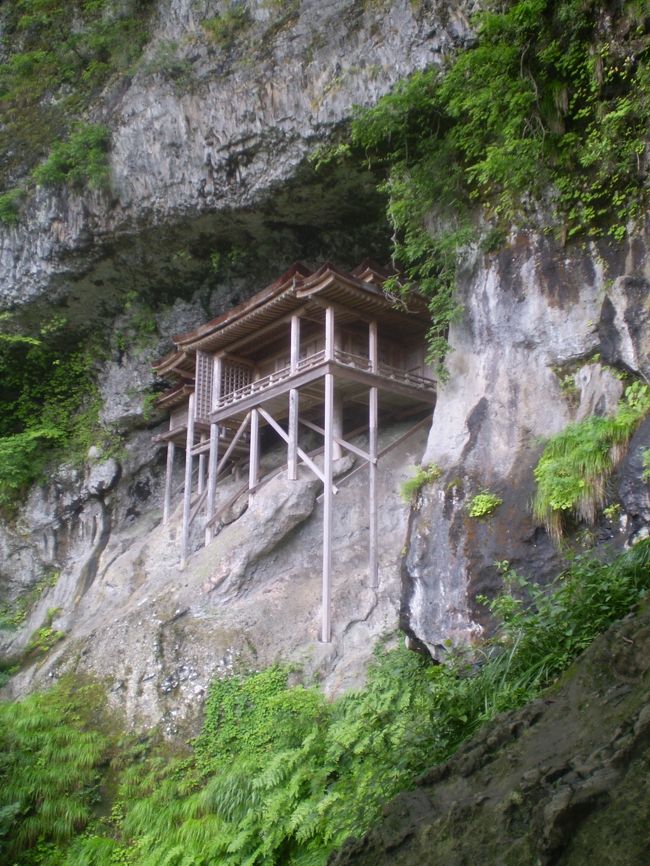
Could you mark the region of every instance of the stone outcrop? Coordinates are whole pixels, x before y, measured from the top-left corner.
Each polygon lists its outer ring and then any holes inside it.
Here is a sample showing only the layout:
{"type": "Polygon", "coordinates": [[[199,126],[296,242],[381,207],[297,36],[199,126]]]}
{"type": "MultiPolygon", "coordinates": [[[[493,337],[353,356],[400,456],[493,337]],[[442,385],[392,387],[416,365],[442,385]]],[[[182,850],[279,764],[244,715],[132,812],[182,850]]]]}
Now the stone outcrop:
{"type": "MultiPolygon", "coordinates": [[[[650,272],[646,251],[647,236],[637,236],[621,247],[563,248],[536,235],[516,235],[497,255],[468,254],[461,280],[462,320],[450,328],[449,381],[440,387],[423,463],[436,463],[443,472],[439,480],[423,490],[411,522],[409,550],[405,559],[402,623],[414,642],[420,642],[434,655],[442,654],[444,641],[463,642],[477,634],[486,623],[485,609],[475,603],[476,594],[494,593],[501,583],[495,563],[506,559],[522,574],[542,582],[561,571],[562,559],[543,528],[534,524],[530,511],[534,488],[533,469],[540,455],[543,439],[560,431],[569,422],[614,411],[623,389],[619,376],[624,371],[649,380],[650,347],[650,272]],[[487,489],[504,500],[494,513],[482,519],[469,517],[467,507],[473,496],[487,489]]],[[[647,486],[640,480],[641,451],[650,444],[646,424],[634,439],[629,455],[636,469],[633,483],[628,469],[623,477],[636,532],[647,532],[647,486]],[[636,499],[630,492],[636,482],[636,499]]],[[[632,535],[625,523],[604,534],[619,544],[632,535]]]]}
{"type": "Polygon", "coordinates": [[[299,3],[278,4],[260,0],[249,3],[251,19],[233,41],[211,42],[202,23],[229,8],[217,0],[158,0],[152,37],[133,76],[106,90],[91,117],[111,129],[111,193],[38,190],[16,227],[0,226],[0,309],[37,304],[44,310],[56,300],[66,299],[68,318],[84,323],[127,289],[174,297],[181,290],[188,296],[210,276],[214,250],[260,251],[262,258],[272,258],[281,271],[288,261],[318,253],[322,261],[341,250],[353,262],[376,250],[377,224],[369,217],[384,210],[371,177],[364,173],[318,177],[309,169],[299,171],[307,156],[350,116],[354,104],[371,104],[403,76],[440,60],[452,47],[469,37],[467,18],[473,2],[363,2],[359,0],[303,0],[299,3]]]}
{"type": "Polygon", "coordinates": [[[351,840],[329,861],[329,866],[479,866],[505,863],[547,866],[633,866],[646,862],[649,854],[647,828],[650,820],[647,766],[650,755],[650,606],[637,615],[632,614],[601,637],[565,675],[559,686],[519,711],[502,715],[462,746],[453,758],[422,775],[415,790],[403,793],[385,807],[379,825],[361,840],[351,840]]]}

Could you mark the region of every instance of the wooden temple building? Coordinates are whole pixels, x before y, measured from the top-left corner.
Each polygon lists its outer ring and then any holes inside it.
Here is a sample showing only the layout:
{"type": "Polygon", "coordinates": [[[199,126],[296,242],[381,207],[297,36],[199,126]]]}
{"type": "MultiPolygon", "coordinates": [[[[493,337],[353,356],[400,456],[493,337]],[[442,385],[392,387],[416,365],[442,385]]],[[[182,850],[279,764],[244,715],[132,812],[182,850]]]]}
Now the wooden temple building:
{"type": "Polygon", "coordinates": [[[176,350],[154,365],[158,375],[176,383],[156,402],[159,408],[169,410],[169,429],[157,439],[167,444],[167,468],[163,521],[169,521],[172,493],[172,471],[176,446],[184,450],[185,462],[180,567],[187,561],[191,522],[202,515],[206,544],[212,540],[216,521],[215,504],[218,479],[233,461],[248,463],[248,496],[253,496],[264,480],[260,478],[260,438],[264,428],[271,428],[286,445],[288,480],[297,480],[299,464],[308,467],[323,483],[322,641],[331,640],[330,603],[332,572],[332,514],[334,494],[333,462],[347,450],[368,463],[369,574],[371,586],[378,583],[377,495],[377,441],[380,418],[431,411],[436,387],[424,357],[428,316],[425,301],[416,295],[400,306],[381,289],[389,274],[367,263],[348,273],[327,263],[313,272],[299,262],[255,296],[193,331],[173,338],[176,350]],[[300,446],[300,428],[316,432],[324,441],[322,470],[300,446]],[[348,440],[345,427],[362,419],[368,438],[367,452],[348,440]]]}

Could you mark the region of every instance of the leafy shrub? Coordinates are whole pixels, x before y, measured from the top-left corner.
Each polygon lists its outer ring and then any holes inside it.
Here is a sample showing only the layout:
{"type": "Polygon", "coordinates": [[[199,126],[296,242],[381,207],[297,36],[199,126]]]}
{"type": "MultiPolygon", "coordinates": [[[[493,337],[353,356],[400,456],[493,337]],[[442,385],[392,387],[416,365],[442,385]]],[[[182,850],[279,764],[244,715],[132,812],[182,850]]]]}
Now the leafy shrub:
{"type": "Polygon", "coordinates": [[[562,536],[565,514],[570,513],[592,524],[606,499],[606,482],[614,468],[623,455],[626,446],[638,424],[650,411],[650,388],[638,382],[628,387],[615,415],[609,418],[593,416],[581,422],[569,425],[547,443],[534,472],[537,488],[533,504],[533,512],[536,519],[544,522],[550,534],[558,541],[562,536]]]}
{"type": "Polygon", "coordinates": [[[59,185],[66,184],[80,188],[87,186],[94,188],[106,187],[109,177],[108,150],[110,134],[107,128],[100,125],[88,124],[77,124],[67,141],[56,143],[47,159],[33,171],[32,176],[38,185],[59,185]]]}
{"type": "Polygon", "coordinates": [[[400,495],[403,501],[407,502],[411,502],[424,486],[437,480],[442,475],[442,470],[434,463],[415,467],[415,474],[404,481],[401,486],[400,491],[400,495]]]}
{"type": "Polygon", "coordinates": [[[503,500],[495,494],[483,490],[481,493],[475,495],[468,504],[468,512],[470,517],[479,518],[486,516],[492,513],[498,506],[502,504],[503,500]]]}

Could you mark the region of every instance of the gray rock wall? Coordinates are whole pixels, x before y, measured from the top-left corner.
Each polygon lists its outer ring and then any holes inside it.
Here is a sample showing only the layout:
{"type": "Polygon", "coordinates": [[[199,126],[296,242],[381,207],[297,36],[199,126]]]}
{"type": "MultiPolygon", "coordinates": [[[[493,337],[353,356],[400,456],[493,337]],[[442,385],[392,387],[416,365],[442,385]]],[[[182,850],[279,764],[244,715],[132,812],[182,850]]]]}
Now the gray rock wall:
{"type": "MultiPolygon", "coordinates": [[[[464,317],[450,329],[449,381],[440,388],[424,460],[438,464],[444,474],[424,491],[412,519],[408,554],[405,560],[402,623],[413,639],[421,640],[434,655],[440,655],[445,641],[463,642],[481,632],[486,612],[473,601],[478,593],[494,593],[501,583],[495,563],[506,559],[525,575],[543,582],[560,571],[562,559],[543,528],[535,525],[530,514],[534,483],[532,471],[540,455],[543,439],[559,431],[570,421],[613,412],[623,390],[616,369],[650,379],[650,268],[646,254],[647,236],[639,235],[619,249],[600,246],[561,248],[545,238],[520,233],[497,255],[468,254],[461,285],[464,317]],[[466,508],[473,495],[487,489],[505,500],[490,517],[470,518],[466,508]]],[[[640,532],[646,506],[638,499],[630,508],[636,515],[635,532],[640,532]]],[[[650,444],[645,433],[636,440],[631,451],[638,463],[642,446],[650,444]]]]}

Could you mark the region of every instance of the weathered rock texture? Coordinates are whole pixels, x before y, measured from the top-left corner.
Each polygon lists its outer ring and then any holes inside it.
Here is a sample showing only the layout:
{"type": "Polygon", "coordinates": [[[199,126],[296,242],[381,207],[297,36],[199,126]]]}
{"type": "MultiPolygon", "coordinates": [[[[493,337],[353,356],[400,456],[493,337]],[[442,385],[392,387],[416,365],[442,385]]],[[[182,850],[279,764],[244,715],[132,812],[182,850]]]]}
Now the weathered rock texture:
{"type": "MultiPolygon", "coordinates": [[[[485,624],[485,611],[473,601],[477,594],[493,593],[500,584],[495,562],[506,559],[525,575],[542,582],[560,571],[562,561],[544,529],[532,522],[533,470],[542,448],[541,440],[561,430],[568,422],[614,411],[623,389],[616,373],[626,370],[650,381],[650,268],[647,257],[647,235],[636,237],[623,247],[563,248],[540,236],[519,234],[497,255],[469,255],[461,281],[462,319],[450,331],[449,381],[440,388],[424,462],[437,464],[443,472],[441,479],[423,491],[411,524],[409,551],[404,564],[403,627],[434,654],[440,654],[444,640],[467,641],[485,624]],[[470,518],[466,509],[473,496],[486,489],[502,497],[504,503],[484,519],[470,518]]],[[[622,538],[647,531],[647,487],[640,479],[641,451],[650,444],[647,424],[633,440],[630,458],[636,467],[637,498],[631,495],[632,481],[623,482],[629,501],[631,529],[624,524],[605,534],[622,538]]]]}
{"type": "Polygon", "coordinates": [[[329,861],[331,866],[494,866],[498,864],[553,866],[640,866],[650,860],[650,841],[647,830],[650,823],[650,606],[639,615],[628,617],[596,642],[553,690],[518,712],[505,714],[468,741],[453,758],[422,776],[415,790],[403,793],[385,807],[380,824],[362,840],[351,841],[329,861]]]}
{"type": "Polygon", "coordinates": [[[192,293],[210,274],[210,255],[217,249],[252,250],[277,261],[344,250],[349,261],[376,250],[376,214],[382,210],[367,174],[317,177],[308,168],[297,173],[306,156],[351,114],[353,104],[371,104],[408,72],[440,61],[445,52],[467,37],[469,2],[363,2],[359,0],[307,0],[287,5],[258,0],[248,3],[253,19],[232,41],[211,42],[201,23],[229,8],[222,0],[159,0],[152,39],[133,77],[108,90],[97,104],[93,117],[112,131],[111,194],[39,191],[18,227],[0,227],[0,308],[66,299],[68,316],[84,322],[128,289],[159,294],[192,293]]]}
{"type": "MultiPolygon", "coordinates": [[[[213,542],[190,558],[186,570],[179,571],[180,505],[167,527],[160,524],[160,475],[150,468],[139,480],[149,493],[141,514],[125,515],[124,505],[137,502],[133,489],[114,489],[109,465],[100,466],[78,487],[51,486],[34,496],[26,519],[35,524],[40,514],[39,530],[49,551],[56,547],[62,574],[56,586],[48,590],[19,634],[5,636],[4,652],[10,656],[23,650],[30,632],[42,624],[49,609],[58,608],[53,625],[67,636],[43,661],[30,666],[9,681],[12,695],[34,688],[67,671],[90,672],[108,681],[112,703],[125,710],[130,723],[154,724],[160,721],[170,736],[197,723],[208,683],[216,676],[262,668],[280,660],[300,663],[306,678],[318,677],[330,694],[359,684],[377,638],[396,631],[400,590],[400,552],[406,535],[408,506],[400,500],[399,487],[422,452],[425,434],[422,427],[379,461],[380,584],[376,590],[368,582],[367,471],[362,469],[340,484],[334,507],[333,545],[336,553],[332,600],[333,642],[319,643],[321,583],[322,506],[315,500],[322,486],[307,475],[293,483],[281,472],[259,491],[249,509],[222,529],[213,542]]],[[[220,483],[217,510],[243,487],[234,477],[220,483]]],[[[382,430],[380,449],[414,426],[405,423],[382,430]]],[[[271,452],[263,463],[264,472],[278,464],[283,455],[271,452]]],[[[351,468],[344,457],[338,471],[351,468]]]]}

